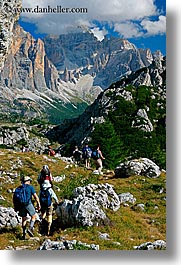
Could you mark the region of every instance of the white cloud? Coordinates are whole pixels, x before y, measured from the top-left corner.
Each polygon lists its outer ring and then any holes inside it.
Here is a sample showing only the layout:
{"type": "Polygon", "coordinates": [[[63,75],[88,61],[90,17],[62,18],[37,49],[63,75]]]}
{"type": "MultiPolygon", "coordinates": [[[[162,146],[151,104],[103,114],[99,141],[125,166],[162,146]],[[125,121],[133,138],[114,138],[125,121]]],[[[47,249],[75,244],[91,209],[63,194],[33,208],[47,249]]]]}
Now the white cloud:
{"type": "Polygon", "coordinates": [[[132,22],[126,22],[124,23],[116,23],[114,27],[114,30],[119,33],[121,37],[126,38],[130,38],[139,37],[143,35],[143,33],[138,25],[132,22]]]}
{"type": "Polygon", "coordinates": [[[157,21],[150,21],[146,19],[141,22],[141,24],[146,32],[147,35],[153,35],[162,34],[166,32],[166,17],[164,16],[159,16],[159,20],[157,21]]]}
{"type": "Polygon", "coordinates": [[[106,22],[112,24],[113,28],[123,36],[128,38],[132,36],[140,36],[141,32],[138,25],[142,20],[143,22],[142,27],[151,33],[151,24],[148,23],[151,16],[158,16],[158,11],[155,5],[155,0],[113,0],[109,1],[101,0],[76,0],[50,0],[22,0],[23,4],[23,7],[27,7],[36,8],[38,4],[39,8],[45,8],[49,6],[53,8],[60,5],[63,9],[67,7],[72,8],[76,7],[79,8],[87,8],[87,13],[61,13],[57,14],[53,13],[43,13],[22,13],[21,17],[23,21],[31,22],[37,25],[38,32],[43,33],[52,33],[56,34],[65,33],[81,26],[91,28],[94,33],[97,37],[101,39],[106,32],[105,30],[99,29],[97,24],[94,22],[97,21],[101,24],[106,22]]]}

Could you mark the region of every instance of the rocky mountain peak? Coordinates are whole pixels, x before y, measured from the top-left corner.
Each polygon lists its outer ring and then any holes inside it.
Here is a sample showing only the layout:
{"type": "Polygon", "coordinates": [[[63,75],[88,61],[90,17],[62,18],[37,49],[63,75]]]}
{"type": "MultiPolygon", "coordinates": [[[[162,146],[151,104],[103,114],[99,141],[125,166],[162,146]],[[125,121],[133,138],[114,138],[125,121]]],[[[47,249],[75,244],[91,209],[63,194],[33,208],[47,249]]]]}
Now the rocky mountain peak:
{"type": "MultiPolygon", "coordinates": [[[[44,111],[53,112],[53,116],[60,111],[61,121],[66,117],[67,118],[77,113],[77,116],[85,110],[85,108],[95,100],[102,90],[106,89],[113,83],[117,81],[122,77],[148,66],[154,61],[160,69],[162,56],[159,52],[152,54],[150,50],[145,50],[137,49],[135,45],[131,43],[127,40],[114,37],[106,38],[100,42],[91,32],[77,32],[56,36],[51,35],[46,36],[44,40],[36,39],[16,23],[13,30],[13,39],[4,60],[4,66],[0,74],[0,99],[3,107],[6,103],[6,110],[12,111],[12,102],[14,111],[19,103],[28,106],[27,101],[30,103],[31,115],[28,110],[28,116],[32,116],[32,107],[35,111],[35,117],[39,108],[44,111]],[[71,112],[66,112],[66,108],[71,109],[71,112]],[[11,102],[9,106],[9,99],[11,102]]],[[[150,83],[149,75],[143,74],[140,78],[140,83],[144,79],[146,84],[150,83]]],[[[155,73],[159,84],[160,83],[159,74],[155,73]]],[[[38,117],[42,114],[38,113],[38,117]]],[[[5,108],[2,107],[3,112],[5,108]]]]}
{"type": "Polygon", "coordinates": [[[71,81],[85,74],[89,74],[94,77],[94,85],[99,85],[104,89],[111,85],[112,82],[119,80],[120,77],[128,72],[135,71],[143,67],[151,64],[153,60],[153,55],[150,50],[145,50],[137,49],[135,45],[131,43],[127,40],[114,37],[109,38],[105,37],[103,41],[98,41],[96,37],[90,32],[81,32],[77,33],[70,33],[57,37],[48,35],[44,40],[46,53],[48,57],[54,64],[58,70],[62,79],[66,82],[68,77],[68,81],[73,82],[71,81]]]}

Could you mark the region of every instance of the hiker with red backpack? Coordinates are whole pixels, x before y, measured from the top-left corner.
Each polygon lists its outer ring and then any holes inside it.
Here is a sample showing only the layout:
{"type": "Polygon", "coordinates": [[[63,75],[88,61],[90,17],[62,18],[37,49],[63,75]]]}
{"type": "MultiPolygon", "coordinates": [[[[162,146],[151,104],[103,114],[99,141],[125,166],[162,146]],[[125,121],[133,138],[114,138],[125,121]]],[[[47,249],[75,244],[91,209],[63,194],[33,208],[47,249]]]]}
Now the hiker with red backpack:
{"type": "Polygon", "coordinates": [[[36,201],[38,206],[38,210],[40,210],[41,207],[38,195],[37,195],[35,190],[33,186],[30,185],[30,184],[32,180],[29,176],[26,176],[22,178],[22,182],[21,186],[17,187],[13,195],[13,202],[15,211],[19,212],[19,214],[22,218],[23,240],[24,239],[26,239],[26,232],[32,237],[33,237],[34,224],[36,220],[36,212],[33,204],[32,203],[32,195],[36,201]],[[27,231],[26,231],[27,215],[28,214],[31,216],[30,225],[27,231]]]}
{"type": "Polygon", "coordinates": [[[55,152],[50,145],[49,147],[48,145],[48,155],[51,156],[55,156],[56,153],[55,152]]]}
{"type": "Polygon", "coordinates": [[[45,180],[49,181],[52,187],[53,187],[53,178],[49,168],[48,165],[44,165],[42,168],[42,169],[39,175],[38,176],[37,180],[40,186],[40,189],[45,180]]]}

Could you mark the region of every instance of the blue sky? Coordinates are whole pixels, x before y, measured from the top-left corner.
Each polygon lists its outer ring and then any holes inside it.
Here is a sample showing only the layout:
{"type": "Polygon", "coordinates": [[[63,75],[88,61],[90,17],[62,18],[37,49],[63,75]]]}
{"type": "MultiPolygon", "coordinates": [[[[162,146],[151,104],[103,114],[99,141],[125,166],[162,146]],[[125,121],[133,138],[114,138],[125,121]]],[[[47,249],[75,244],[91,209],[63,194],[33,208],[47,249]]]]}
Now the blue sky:
{"type": "Polygon", "coordinates": [[[138,47],[141,48],[148,48],[152,51],[160,50],[165,56],[166,52],[166,0],[114,0],[110,1],[100,0],[54,0],[23,0],[23,7],[31,7],[33,9],[38,7],[41,8],[47,8],[49,6],[53,8],[61,5],[62,8],[87,8],[88,12],[86,13],[56,13],[34,13],[22,12],[20,20],[20,23],[26,31],[29,31],[35,38],[44,36],[47,34],[65,34],[65,33],[78,31],[83,28],[92,31],[97,38],[101,41],[105,35],[112,35],[127,39],[138,47]]]}

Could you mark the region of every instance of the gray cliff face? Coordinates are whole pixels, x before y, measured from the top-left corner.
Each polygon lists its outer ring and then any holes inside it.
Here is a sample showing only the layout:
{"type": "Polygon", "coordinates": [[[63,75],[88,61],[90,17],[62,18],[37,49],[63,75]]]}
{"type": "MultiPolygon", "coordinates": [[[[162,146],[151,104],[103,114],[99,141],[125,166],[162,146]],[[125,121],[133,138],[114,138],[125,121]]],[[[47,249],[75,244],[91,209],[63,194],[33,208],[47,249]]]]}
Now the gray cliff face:
{"type": "Polygon", "coordinates": [[[46,54],[43,41],[39,39],[35,40],[31,35],[31,34],[25,31],[18,25],[16,25],[13,30],[13,39],[2,70],[0,76],[0,100],[1,104],[0,111],[10,113],[14,112],[23,114],[23,116],[32,117],[38,117],[49,111],[48,115],[52,115],[51,113],[56,111],[63,112],[62,118],[63,120],[63,116],[68,117],[73,114],[73,118],[76,112],[78,116],[84,110],[87,105],[92,103],[102,90],[99,86],[93,86],[93,77],[89,75],[82,76],[75,82],[65,82],[61,79],[58,71],[52,62],[48,58],[46,54]],[[22,109],[26,109],[26,113],[20,110],[20,104],[22,109]],[[70,110],[67,110],[67,105],[70,110]]]}
{"type": "Polygon", "coordinates": [[[13,27],[15,23],[18,19],[20,14],[18,12],[14,12],[15,8],[20,8],[22,3],[22,0],[14,0],[10,1],[6,0],[4,0],[0,2],[0,72],[4,65],[4,62],[9,51],[13,37],[13,27]]]}
{"type": "Polygon", "coordinates": [[[57,86],[56,81],[58,78],[58,73],[54,65],[50,62],[46,56],[44,48],[44,43],[40,39],[36,40],[28,33],[24,31],[21,27],[17,25],[14,29],[14,37],[12,41],[11,47],[3,68],[1,76],[1,81],[2,85],[9,87],[14,87],[20,89],[27,89],[32,91],[36,90],[41,91],[48,86],[52,91],[56,91],[57,86]]]}
{"type": "MultiPolygon", "coordinates": [[[[56,36],[48,36],[44,39],[46,52],[48,57],[55,65],[61,74],[61,78],[66,81],[72,81],[82,75],[89,74],[94,77],[94,84],[100,86],[104,89],[106,88],[116,81],[123,75],[129,72],[135,71],[143,67],[151,64],[154,58],[154,56],[149,49],[145,50],[136,48],[135,46],[125,39],[113,38],[108,39],[106,38],[101,42],[96,39],[93,34],[88,32],[84,33],[78,33],[56,36]]],[[[160,58],[164,57],[160,53],[160,58]]]]}

